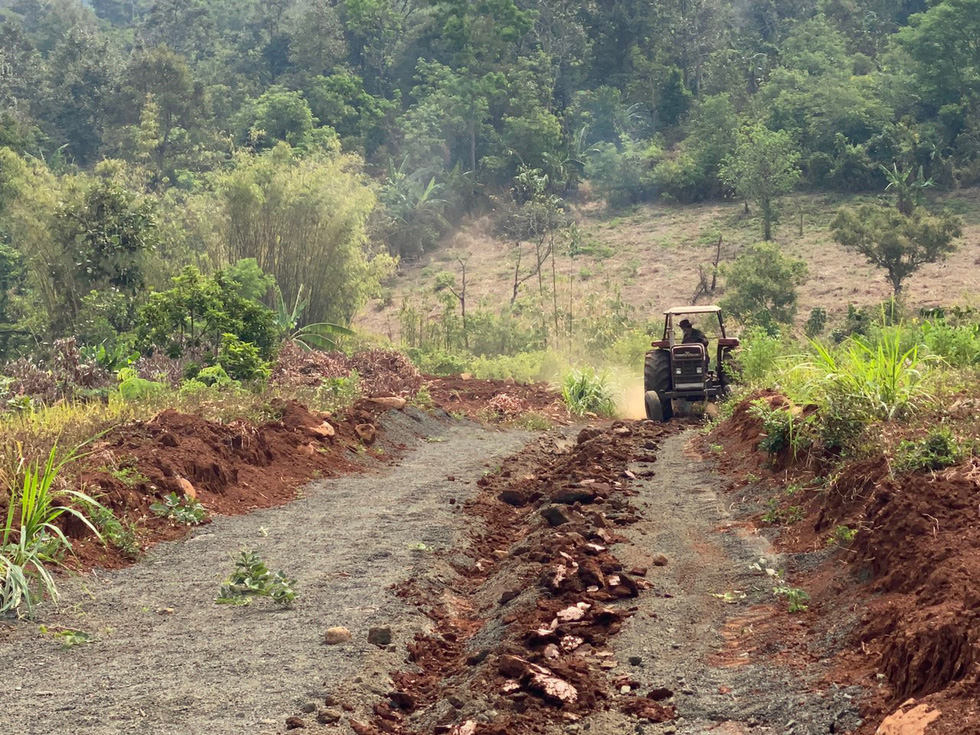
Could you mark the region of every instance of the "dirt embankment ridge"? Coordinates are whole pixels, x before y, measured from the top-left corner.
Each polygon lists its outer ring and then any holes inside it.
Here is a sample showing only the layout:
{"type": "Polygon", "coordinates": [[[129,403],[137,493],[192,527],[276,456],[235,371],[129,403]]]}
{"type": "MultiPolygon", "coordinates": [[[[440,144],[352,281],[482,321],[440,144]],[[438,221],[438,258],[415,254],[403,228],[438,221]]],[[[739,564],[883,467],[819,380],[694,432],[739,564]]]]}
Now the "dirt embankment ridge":
{"type": "MultiPolygon", "coordinates": [[[[855,622],[836,651],[835,673],[839,680],[865,687],[870,694],[864,703],[867,721],[860,735],[960,735],[980,732],[980,531],[980,463],[975,457],[942,471],[897,472],[883,454],[836,467],[818,458],[794,458],[788,450],[772,458],[758,447],[763,434],[761,422],[749,412],[747,401],[704,442],[723,446],[720,464],[738,505],[757,527],[773,526],[773,515],[794,519],[774,537],[778,549],[795,554],[799,564],[792,583],[810,591],[810,610],[797,618],[805,624],[796,649],[805,657],[809,641],[831,637],[843,620],[853,615],[855,622]]],[[[780,396],[768,394],[761,396],[777,406],[780,396]]]]}
{"type": "MultiPolygon", "coordinates": [[[[190,528],[153,513],[149,507],[172,494],[197,500],[207,513],[204,524],[214,515],[234,515],[288,503],[308,481],[362,471],[368,461],[388,463],[407,447],[385,441],[382,417],[387,411],[406,407],[406,401],[424,386],[431,393],[431,410],[493,422],[511,421],[531,411],[558,423],[569,419],[559,398],[544,384],[516,385],[510,382],[421,376],[387,357],[390,353],[379,351],[342,360],[336,355],[293,355],[278,368],[277,380],[317,387],[325,377],[353,369],[358,370],[366,396],[336,415],[312,410],[295,400],[273,400],[268,408],[275,418],[258,424],[241,418],[225,423],[167,408],[150,419],[119,425],[85,449],[81,459],[65,467],[63,480],[91,495],[134,530],[136,548],[124,549],[98,541],[83,523],[66,514],[64,529],[74,548],[66,564],[75,569],[124,567],[157,542],[183,537],[190,528]]],[[[6,514],[6,504],[0,501],[0,513],[6,514]]]]}

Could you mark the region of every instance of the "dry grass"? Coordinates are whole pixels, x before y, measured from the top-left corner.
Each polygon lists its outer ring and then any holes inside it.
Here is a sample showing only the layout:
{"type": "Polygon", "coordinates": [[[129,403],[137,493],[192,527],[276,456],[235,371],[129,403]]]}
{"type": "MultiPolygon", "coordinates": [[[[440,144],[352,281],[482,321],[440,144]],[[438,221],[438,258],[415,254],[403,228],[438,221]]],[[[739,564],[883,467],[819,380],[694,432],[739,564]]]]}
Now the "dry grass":
{"type": "MultiPolygon", "coordinates": [[[[573,263],[561,258],[558,265],[577,295],[621,289],[623,298],[642,314],[656,315],[669,306],[689,303],[698,282],[698,265],[710,263],[719,234],[723,239],[723,261],[733,259],[742,247],[760,240],[761,227],[753,215],[745,216],[741,203],[713,203],[689,206],[660,204],[637,206],[623,213],[608,214],[592,204],[579,210],[577,215],[593,254],[578,256],[573,263]]],[[[848,304],[871,305],[885,301],[891,292],[881,273],[832,241],[828,225],[841,203],[857,201],[852,197],[806,194],[788,198],[783,202],[783,219],[775,231],[776,241],[787,253],[805,260],[810,268],[810,280],[800,289],[799,318],[802,322],[813,307],[823,307],[832,317],[845,312],[848,304]],[[804,235],[799,234],[799,212],[803,212],[804,235]]],[[[398,310],[407,295],[431,291],[436,274],[442,270],[457,271],[454,252],[468,254],[467,273],[469,304],[505,305],[510,299],[512,272],[508,243],[491,238],[486,217],[468,224],[419,262],[403,264],[396,280],[392,305],[369,304],[356,321],[360,329],[398,339],[398,310]]],[[[925,266],[907,282],[906,295],[912,307],[973,303],[980,286],[980,189],[968,189],[945,196],[943,203],[963,218],[965,227],[958,251],[944,263],[925,266]]],[[[720,288],[711,299],[724,295],[720,288]]]]}

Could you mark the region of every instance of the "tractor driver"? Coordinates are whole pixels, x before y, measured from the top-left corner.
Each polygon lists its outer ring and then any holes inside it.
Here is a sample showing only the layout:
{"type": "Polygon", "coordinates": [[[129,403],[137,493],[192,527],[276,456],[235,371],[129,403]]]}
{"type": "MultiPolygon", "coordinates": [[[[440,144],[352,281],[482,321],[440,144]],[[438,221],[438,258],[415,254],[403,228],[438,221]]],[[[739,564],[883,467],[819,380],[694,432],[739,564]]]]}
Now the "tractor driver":
{"type": "Polygon", "coordinates": [[[679,326],[683,333],[682,344],[701,344],[707,349],[709,341],[703,332],[693,327],[690,321],[686,318],[679,321],[679,326]]]}

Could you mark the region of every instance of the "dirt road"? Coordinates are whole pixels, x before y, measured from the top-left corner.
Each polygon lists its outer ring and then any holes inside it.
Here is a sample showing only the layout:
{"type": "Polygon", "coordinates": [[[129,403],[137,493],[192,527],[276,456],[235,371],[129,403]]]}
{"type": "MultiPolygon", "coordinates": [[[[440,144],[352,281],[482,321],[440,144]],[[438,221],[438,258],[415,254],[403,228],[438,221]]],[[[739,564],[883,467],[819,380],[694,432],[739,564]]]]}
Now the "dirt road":
{"type": "Polygon", "coordinates": [[[408,635],[426,624],[414,608],[395,597],[388,587],[431,566],[432,550],[452,546],[460,529],[460,502],[473,492],[486,464],[520,448],[528,437],[522,433],[484,430],[471,423],[416,422],[397,412],[387,421],[388,436],[424,435],[413,451],[391,469],[312,485],[301,499],[282,507],[234,517],[220,517],[187,540],[156,546],[146,560],[121,571],[91,573],[66,587],[60,615],[43,614],[45,624],[83,630],[98,640],[62,651],[57,642],[26,622],[0,635],[4,674],[0,679],[0,732],[28,735],[138,733],[165,735],[268,733],[279,731],[287,714],[358,676],[369,686],[399,664],[404,656],[366,643],[370,626],[392,626],[395,642],[403,652],[408,635]],[[243,608],[214,604],[221,580],[233,569],[232,558],[243,546],[257,551],[272,569],[282,569],[298,580],[298,598],[294,608],[280,611],[262,603],[243,608]],[[326,627],[345,626],[354,634],[352,644],[334,647],[322,644],[326,627]]]}
{"type": "Polygon", "coordinates": [[[120,733],[229,735],[282,732],[288,715],[301,717],[308,732],[350,733],[350,722],[382,714],[376,726],[355,725],[360,733],[498,732],[683,733],[840,733],[856,727],[855,692],[819,687],[803,666],[774,666],[745,633],[764,619],[773,600],[771,578],[750,565],[780,567],[762,538],[742,535],[725,511],[709,466],[685,453],[692,431],[668,433],[652,442],[630,426],[600,432],[592,443],[569,429],[529,443],[529,435],[394,413],[387,420],[387,435],[416,445],[391,469],[312,485],[301,499],[280,508],[217,520],[186,541],[157,546],[149,558],[125,570],[89,575],[68,586],[61,613],[45,623],[85,630],[98,640],[66,650],[26,622],[0,633],[7,675],[0,677],[0,732],[105,734],[120,733]],[[601,633],[581,633],[594,643],[562,658],[593,689],[596,706],[562,713],[560,702],[499,689],[497,663],[514,653],[547,663],[547,651],[520,651],[522,618],[566,604],[539,587],[540,565],[559,549],[585,543],[574,518],[596,507],[615,531],[597,531],[611,541],[623,569],[650,568],[640,589],[611,602],[601,633]],[[220,583],[232,568],[231,557],[244,546],[256,550],[271,566],[299,579],[297,604],[286,611],[259,604],[244,609],[213,604],[220,583]],[[515,484],[534,499],[535,482],[552,494],[565,479],[600,477],[570,484],[581,495],[603,486],[603,505],[568,505],[569,524],[551,530],[533,504],[516,509],[498,499],[500,488],[515,484]],[[437,652],[447,680],[426,684],[425,702],[403,704],[404,715],[379,706],[392,691],[391,673],[415,668],[405,660],[406,645],[417,663],[437,652]],[[433,632],[451,644],[437,650],[415,635],[434,626],[418,609],[455,611],[454,633],[433,632]],[[650,689],[668,702],[666,722],[638,721],[629,700],[650,689]],[[393,594],[391,586],[411,579],[429,595],[414,606],[393,594]],[[371,626],[391,626],[394,646],[383,649],[366,642],[371,626]],[[354,639],[340,646],[323,645],[324,630],[334,625],[348,627],[354,639]],[[630,434],[633,449],[611,456],[630,434]],[[630,492],[612,477],[634,478],[630,492]],[[463,722],[459,731],[434,723],[463,722]]]}

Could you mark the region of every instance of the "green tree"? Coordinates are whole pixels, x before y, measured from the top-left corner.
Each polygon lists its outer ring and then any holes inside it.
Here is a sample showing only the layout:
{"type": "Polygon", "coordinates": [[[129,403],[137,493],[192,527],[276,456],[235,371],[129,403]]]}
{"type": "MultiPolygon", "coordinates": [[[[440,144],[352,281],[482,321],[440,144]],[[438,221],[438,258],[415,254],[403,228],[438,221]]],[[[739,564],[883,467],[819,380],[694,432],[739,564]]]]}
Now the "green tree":
{"type": "Polygon", "coordinates": [[[114,59],[107,39],[89,28],[75,26],[61,39],[52,51],[45,66],[47,79],[39,106],[42,126],[57,145],[66,144],[69,152],[83,166],[96,160],[102,141],[114,76],[112,66],[114,59]]]}
{"type": "Polygon", "coordinates": [[[257,141],[261,141],[264,147],[271,147],[280,141],[284,141],[295,147],[305,145],[313,132],[315,122],[308,102],[304,98],[301,92],[287,90],[277,87],[273,87],[268,90],[256,101],[254,120],[250,127],[249,135],[257,141]]]}
{"type": "Polygon", "coordinates": [[[807,266],[803,261],[790,258],[782,254],[774,244],[764,243],[749,248],[742,252],[733,263],[723,268],[726,294],[719,304],[724,310],[743,323],[757,325],[773,333],[780,324],[791,324],[796,314],[797,293],[796,288],[807,281],[807,266]]]}
{"type": "Polygon", "coordinates": [[[210,357],[218,356],[224,345],[240,342],[253,345],[262,359],[269,359],[275,352],[278,342],[278,331],[275,314],[272,310],[242,295],[240,285],[221,273],[211,276],[202,275],[197,268],[188,266],[173,281],[172,289],[150,294],[146,304],[139,309],[137,324],[137,342],[145,348],[154,347],[164,350],[171,357],[178,357],[189,351],[204,350],[210,357]]]}
{"type": "Polygon", "coordinates": [[[779,197],[791,192],[800,178],[800,171],[798,167],[799,153],[790,135],[784,131],[772,131],[760,123],[739,130],[734,153],[725,159],[720,168],[721,180],[742,197],[759,205],[763,219],[764,237],[766,241],[772,240],[772,226],[778,215],[777,205],[779,197]]]}
{"type": "Polygon", "coordinates": [[[125,297],[130,305],[125,311],[128,322],[135,313],[136,301],[145,290],[145,272],[146,256],[156,248],[157,211],[152,201],[124,187],[116,177],[111,164],[104,164],[101,173],[90,179],[81,178],[55,215],[52,233],[59,257],[48,265],[55,292],[60,295],[60,307],[54,322],[58,331],[68,331],[82,310],[84,298],[93,291],[109,291],[125,297]]]}
{"type": "Polygon", "coordinates": [[[208,111],[204,85],[196,83],[185,59],[164,45],[134,54],[122,76],[122,84],[116,104],[121,124],[135,127],[146,121],[146,113],[152,113],[151,119],[155,127],[155,144],[150,152],[157,170],[168,173],[168,164],[173,155],[172,148],[176,142],[186,149],[190,149],[195,141],[188,139],[188,133],[202,126],[208,111]]]}
{"type": "Polygon", "coordinates": [[[372,255],[367,247],[366,222],[376,202],[372,188],[360,170],[360,159],[351,155],[300,155],[283,143],[259,155],[238,154],[234,169],[218,178],[214,206],[215,221],[209,247],[216,262],[229,263],[252,257],[263,271],[275,277],[286,301],[293,301],[305,283],[309,303],[303,317],[310,322],[328,322],[346,325],[377,286],[380,278],[390,272],[394,262],[386,255],[372,255]]]}
{"type": "Polygon", "coordinates": [[[934,216],[921,209],[915,209],[907,215],[895,208],[869,204],[856,208],[844,207],[837,214],[831,224],[834,239],[848,249],[862,255],[873,265],[884,270],[896,298],[901,295],[903,282],[924,264],[940,261],[956,250],[955,239],[962,235],[962,225],[958,218],[948,213],[934,216]]]}

